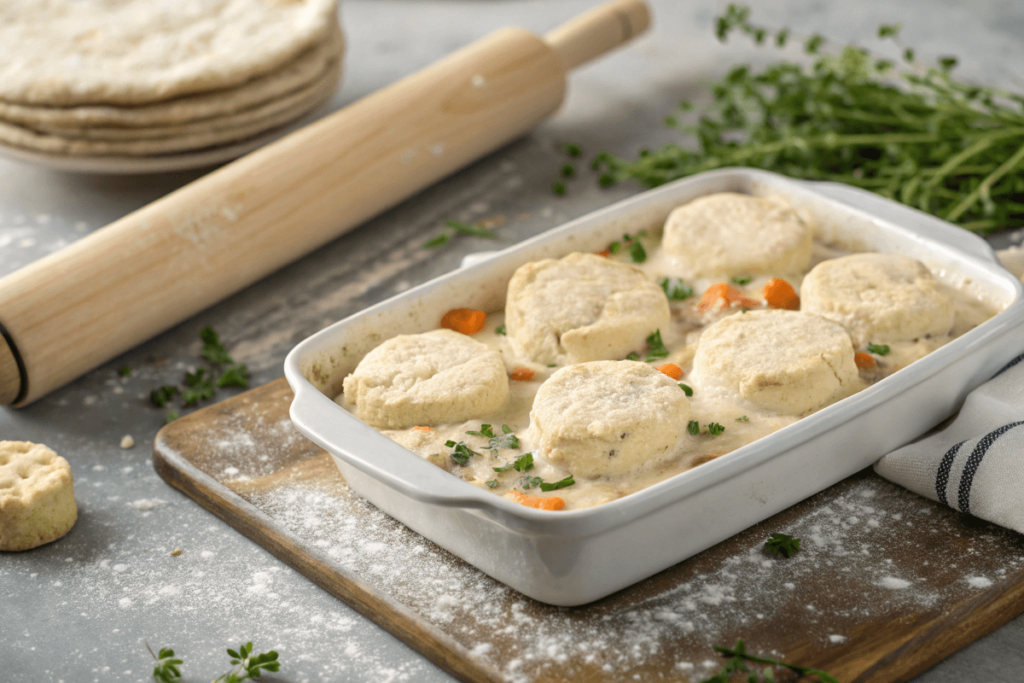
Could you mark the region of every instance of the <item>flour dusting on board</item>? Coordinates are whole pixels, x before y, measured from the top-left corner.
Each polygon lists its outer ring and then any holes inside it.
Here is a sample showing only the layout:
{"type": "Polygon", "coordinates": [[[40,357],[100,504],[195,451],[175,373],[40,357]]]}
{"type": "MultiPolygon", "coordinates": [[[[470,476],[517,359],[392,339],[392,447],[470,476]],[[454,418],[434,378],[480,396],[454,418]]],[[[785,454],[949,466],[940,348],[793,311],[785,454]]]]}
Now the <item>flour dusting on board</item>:
{"type": "MultiPolygon", "coordinates": [[[[677,653],[712,655],[712,645],[727,644],[756,631],[758,623],[798,624],[796,635],[817,641],[820,648],[837,647],[848,641],[847,628],[866,622],[890,620],[940,601],[963,600],[993,581],[980,573],[989,544],[1006,543],[1003,534],[985,526],[963,539],[964,555],[918,571],[900,560],[912,550],[926,546],[938,534],[958,534],[949,514],[937,514],[935,505],[875,478],[860,478],[844,486],[841,494],[823,498],[796,520],[776,530],[804,538],[802,551],[789,559],[772,559],[762,550],[763,537],[747,532],[743,551],[722,554],[719,547],[708,551],[715,559],[694,572],[638,600],[625,598],[629,590],[588,607],[567,609],[540,605],[495,581],[430,543],[357,497],[302,484],[287,484],[250,497],[250,501],[301,539],[315,556],[392,597],[457,640],[471,656],[500,671],[509,682],[530,681],[555,671],[569,679],[618,678],[666,668],[703,675],[720,664],[715,658],[667,660],[677,653]]],[[[1009,567],[990,568],[996,579],[1009,567]]],[[[1014,559],[1014,568],[1024,564],[1023,552],[1014,559]]]]}

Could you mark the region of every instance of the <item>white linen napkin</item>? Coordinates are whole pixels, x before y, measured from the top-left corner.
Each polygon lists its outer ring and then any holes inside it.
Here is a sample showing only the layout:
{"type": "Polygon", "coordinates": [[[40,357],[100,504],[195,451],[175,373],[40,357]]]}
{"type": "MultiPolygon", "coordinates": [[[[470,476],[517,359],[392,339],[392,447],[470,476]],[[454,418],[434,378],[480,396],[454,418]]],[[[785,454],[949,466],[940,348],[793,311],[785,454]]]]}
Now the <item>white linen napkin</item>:
{"type": "Polygon", "coordinates": [[[1024,533],[1024,353],[1014,359],[990,380],[970,393],[956,418],[943,428],[886,455],[873,466],[879,475],[916,493],[1004,527],[1024,533]]]}

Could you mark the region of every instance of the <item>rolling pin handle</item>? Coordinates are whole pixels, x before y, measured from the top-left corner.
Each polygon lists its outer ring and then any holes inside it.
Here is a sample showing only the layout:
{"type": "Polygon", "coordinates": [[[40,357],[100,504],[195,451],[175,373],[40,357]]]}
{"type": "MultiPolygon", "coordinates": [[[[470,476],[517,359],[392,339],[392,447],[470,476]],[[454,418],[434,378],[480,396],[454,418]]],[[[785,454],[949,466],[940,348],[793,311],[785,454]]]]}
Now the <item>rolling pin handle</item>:
{"type": "Polygon", "coordinates": [[[566,71],[573,69],[619,46],[645,31],[650,24],[650,12],[645,0],[615,0],[577,17],[551,31],[545,35],[545,40],[556,53],[566,71]]]}

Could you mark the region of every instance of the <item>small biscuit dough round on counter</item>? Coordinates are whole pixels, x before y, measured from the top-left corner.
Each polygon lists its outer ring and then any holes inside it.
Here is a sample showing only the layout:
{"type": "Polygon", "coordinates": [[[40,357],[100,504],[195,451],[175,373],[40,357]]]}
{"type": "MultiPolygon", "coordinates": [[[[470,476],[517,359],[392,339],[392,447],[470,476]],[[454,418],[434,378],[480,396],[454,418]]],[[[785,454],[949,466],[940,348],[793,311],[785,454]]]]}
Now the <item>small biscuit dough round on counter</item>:
{"type": "Polygon", "coordinates": [[[458,422],[487,415],[500,409],[508,399],[509,387],[505,365],[499,352],[465,335],[444,329],[419,334],[398,336],[388,340],[368,353],[342,384],[345,398],[357,407],[357,416],[371,426],[382,429],[396,429],[458,422]]]}
{"type": "Polygon", "coordinates": [[[639,470],[644,464],[672,454],[685,431],[690,412],[690,404],[677,382],[646,363],[627,361],[596,361],[564,367],[557,371],[538,389],[530,415],[530,441],[539,444],[539,454],[550,463],[564,467],[575,476],[586,477],[627,474],[639,470]]]}
{"type": "Polygon", "coordinates": [[[783,310],[762,310],[728,316],[705,329],[700,338],[694,360],[693,382],[707,389],[721,388],[734,399],[740,398],[761,408],[782,414],[799,415],[823,406],[839,392],[858,380],[858,371],[854,359],[854,349],[849,335],[843,327],[824,318],[803,312],[783,310]]]}
{"type": "Polygon", "coordinates": [[[569,362],[574,363],[620,358],[632,351],[643,347],[648,336],[667,325],[671,317],[668,302],[662,289],[637,268],[593,254],[573,253],[561,259],[546,259],[525,264],[516,271],[509,284],[505,311],[507,335],[515,352],[539,363],[569,362]]]}
{"type": "Polygon", "coordinates": [[[53,541],[65,535],[77,521],[77,508],[74,497],[73,478],[68,462],[44,445],[20,441],[0,441],[0,551],[21,551],[31,549],[53,541]]]}
{"type": "Polygon", "coordinates": [[[847,328],[859,348],[869,342],[889,342],[908,341],[927,335],[945,335],[953,325],[955,311],[953,300],[923,263],[904,255],[879,253],[861,253],[824,261],[813,268],[804,279],[801,288],[801,310],[833,320],[847,328]]]}
{"type": "Polygon", "coordinates": [[[662,246],[673,275],[690,278],[726,276],[754,276],[767,273],[792,273],[805,271],[810,264],[814,229],[787,201],[778,196],[758,197],[735,193],[718,193],[696,199],[673,210],[666,221],[662,246]]]}

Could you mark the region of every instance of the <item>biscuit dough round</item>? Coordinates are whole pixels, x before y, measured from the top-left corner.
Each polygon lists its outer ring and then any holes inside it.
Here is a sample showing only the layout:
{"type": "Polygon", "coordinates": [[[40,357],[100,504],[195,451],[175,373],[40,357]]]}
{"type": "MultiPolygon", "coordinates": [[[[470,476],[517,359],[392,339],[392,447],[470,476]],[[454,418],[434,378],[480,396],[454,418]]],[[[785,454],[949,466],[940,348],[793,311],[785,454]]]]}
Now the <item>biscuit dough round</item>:
{"type": "Polygon", "coordinates": [[[803,312],[773,309],[731,315],[711,325],[701,334],[694,360],[693,381],[704,390],[720,390],[733,400],[738,398],[775,413],[799,415],[826,405],[832,398],[858,380],[858,370],[854,361],[854,349],[849,335],[843,327],[825,318],[803,312]]]}
{"type": "Polygon", "coordinates": [[[68,462],[44,445],[20,441],[0,441],[0,551],[23,551],[54,541],[68,532],[77,521],[77,509],[74,497],[73,478],[68,462]]]}
{"type": "Polygon", "coordinates": [[[689,278],[728,276],[753,276],[769,273],[773,274],[803,272],[810,264],[814,228],[786,200],[778,196],[758,197],[735,193],[718,193],[696,199],[673,210],[665,224],[663,246],[666,259],[673,275],[689,278]]]}
{"type": "Polygon", "coordinates": [[[509,388],[505,365],[499,352],[465,335],[445,329],[414,335],[401,335],[388,340],[368,353],[342,384],[346,400],[357,406],[359,418],[377,429],[395,429],[451,423],[484,416],[501,408],[508,398],[509,388]]]}
{"type": "Polygon", "coordinates": [[[594,361],[565,367],[554,373],[538,390],[530,415],[530,439],[540,446],[540,455],[551,463],[565,467],[575,476],[588,477],[623,475],[640,470],[646,464],[671,455],[685,432],[690,413],[690,404],[677,382],[646,363],[630,361],[594,361]]]}
{"type": "Polygon", "coordinates": [[[573,253],[559,260],[549,259],[524,264],[516,271],[509,283],[505,313],[508,339],[516,353],[543,364],[561,362],[575,363],[620,358],[634,350],[643,348],[646,338],[657,330],[666,327],[670,318],[668,301],[662,289],[638,269],[594,254],[573,253]]]}
{"type": "Polygon", "coordinates": [[[848,329],[858,348],[875,341],[879,343],[906,341],[929,335],[945,335],[953,325],[955,311],[953,300],[923,263],[904,255],[879,253],[861,253],[824,261],[809,272],[803,281],[800,292],[802,309],[840,323],[848,329]]]}

